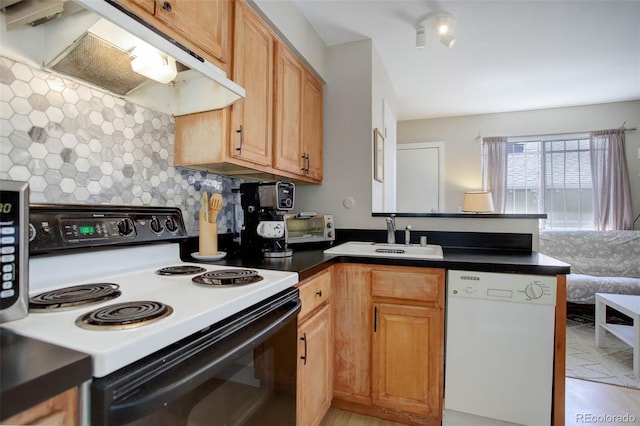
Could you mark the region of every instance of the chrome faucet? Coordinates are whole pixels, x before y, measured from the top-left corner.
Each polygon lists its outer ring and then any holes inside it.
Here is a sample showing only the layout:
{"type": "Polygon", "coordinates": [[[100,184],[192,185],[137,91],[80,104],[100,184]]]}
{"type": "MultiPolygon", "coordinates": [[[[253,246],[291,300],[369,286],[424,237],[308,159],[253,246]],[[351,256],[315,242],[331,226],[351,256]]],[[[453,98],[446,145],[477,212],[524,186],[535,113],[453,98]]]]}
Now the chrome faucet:
{"type": "Polygon", "coordinates": [[[386,218],[387,232],[387,243],[390,244],[395,244],[395,232],[396,228],[395,217],[394,215],[390,215],[392,216],[386,218]]]}
{"type": "Polygon", "coordinates": [[[411,225],[407,225],[405,229],[405,245],[411,245],[410,241],[411,239],[411,229],[412,229],[411,225]]]}

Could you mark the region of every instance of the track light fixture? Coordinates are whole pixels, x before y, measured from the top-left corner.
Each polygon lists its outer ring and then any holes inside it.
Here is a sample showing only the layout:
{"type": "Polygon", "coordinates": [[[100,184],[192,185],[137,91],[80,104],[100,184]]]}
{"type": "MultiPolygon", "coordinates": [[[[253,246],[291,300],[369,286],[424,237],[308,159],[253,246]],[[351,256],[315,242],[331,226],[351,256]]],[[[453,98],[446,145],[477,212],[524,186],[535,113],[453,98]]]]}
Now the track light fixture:
{"type": "Polygon", "coordinates": [[[442,44],[449,48],[453,47],[456,43],[456,39],[453,35],[453,30],[455,25],[455,21],[450,13],[443,11],[439,11],[431,13],[416,26],[416,48],[424,48],[426,39],[426,28],[432,28],[442,44]]]}

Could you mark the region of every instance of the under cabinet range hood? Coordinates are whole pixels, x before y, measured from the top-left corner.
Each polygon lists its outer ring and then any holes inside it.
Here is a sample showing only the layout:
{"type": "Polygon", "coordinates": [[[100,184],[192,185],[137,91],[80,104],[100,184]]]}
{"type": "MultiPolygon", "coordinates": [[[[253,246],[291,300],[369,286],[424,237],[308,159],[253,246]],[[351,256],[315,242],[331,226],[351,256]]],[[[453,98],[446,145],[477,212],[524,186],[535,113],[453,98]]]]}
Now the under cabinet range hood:
{"type": "Polygon", "coordinates": [[[134,103],[175,116],[224,108],[245,96],[245,89],[227,78],[225,72],[193,51],[151,27],[112,0],[0,0],[2,24],[0,35],[0,54],[15,60],[58,73],[109,91],[134,103]],[[148,71],[162,71],[165,75],[148,78],[148,71]],[[155,59],[155,65],[147,66],[146,57],[155,59]]]}

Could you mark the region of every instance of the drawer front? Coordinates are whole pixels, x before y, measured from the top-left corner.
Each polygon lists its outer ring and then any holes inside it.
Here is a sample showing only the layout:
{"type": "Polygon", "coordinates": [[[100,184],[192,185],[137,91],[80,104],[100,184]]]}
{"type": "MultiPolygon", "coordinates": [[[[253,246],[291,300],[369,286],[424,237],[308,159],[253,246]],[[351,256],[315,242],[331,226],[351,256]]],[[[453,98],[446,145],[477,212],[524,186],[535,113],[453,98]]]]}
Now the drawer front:
{"type": "Polygon", "coordinates": [[[444,285],[444,272],[440,273],[439,270],[406,271],[400,270],[377,270],[375,269],[371,271],[372,287],[372,295],[375,297],[382,297],[406,299],[429,302],[434,301],[439,301],[439,295],[444,285]]]}
{"type": "Polygon", "coordinates": [[[327,270],[301,283],[299,287],[300,298],[302,302],[302,308],[298,318],[301,320],[308,315],[313,312],[321,305],[331,298],[331,274],[329,270],[327,270]]]}

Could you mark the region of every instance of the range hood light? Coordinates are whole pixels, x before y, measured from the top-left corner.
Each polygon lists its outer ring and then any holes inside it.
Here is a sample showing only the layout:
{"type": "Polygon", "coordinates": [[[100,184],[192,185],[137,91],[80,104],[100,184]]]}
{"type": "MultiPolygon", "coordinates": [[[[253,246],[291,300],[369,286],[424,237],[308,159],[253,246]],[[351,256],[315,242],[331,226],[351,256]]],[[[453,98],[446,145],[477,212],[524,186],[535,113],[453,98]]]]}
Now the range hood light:
{"type": "Polygon", "coordinates": [[[131,67],[133,71],[161,83],[166,84],[173,80],[177,74],[175,59],[171,57],[162,55],[156,50],[137,47],[133,49],[132,54],[134,57],[131,62],[131,67]]]}

